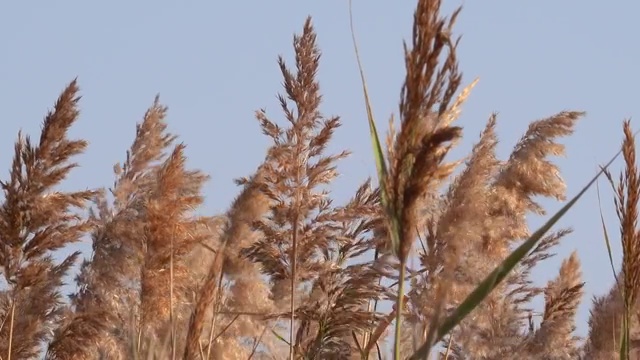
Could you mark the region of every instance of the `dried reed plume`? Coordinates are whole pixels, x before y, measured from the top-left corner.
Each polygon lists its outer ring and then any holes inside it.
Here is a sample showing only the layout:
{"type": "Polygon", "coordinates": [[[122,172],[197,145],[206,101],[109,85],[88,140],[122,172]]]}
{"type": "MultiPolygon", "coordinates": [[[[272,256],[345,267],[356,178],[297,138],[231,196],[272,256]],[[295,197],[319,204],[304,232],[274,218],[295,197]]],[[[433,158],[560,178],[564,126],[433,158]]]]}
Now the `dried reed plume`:
{"type": "Polygon", "coordinates": [[[640,178],[636,161],[635,139],[629,121],[625,121],[623,125],[624,138],[622,145],[622,151],[625,167],[619,178],[617,187],[610,173],[606,172],[607,177],[615,193],[614,202],[620,225],[620,237],[623,252],[622,267],[618,273],[613,273],[616,282],[607,295],[595,297],[589,321],[589,335],[584,346],[585,358],[609,359],[614,358],[619,358],[618,352],[633,355],[632,360],[640,356],[640,329],[637,316],[637,299],[640,286],[639,278],[640,270],[640,257],[639,234],[637,226],[638,214],[638,202],[640,198],[640,178]]]}

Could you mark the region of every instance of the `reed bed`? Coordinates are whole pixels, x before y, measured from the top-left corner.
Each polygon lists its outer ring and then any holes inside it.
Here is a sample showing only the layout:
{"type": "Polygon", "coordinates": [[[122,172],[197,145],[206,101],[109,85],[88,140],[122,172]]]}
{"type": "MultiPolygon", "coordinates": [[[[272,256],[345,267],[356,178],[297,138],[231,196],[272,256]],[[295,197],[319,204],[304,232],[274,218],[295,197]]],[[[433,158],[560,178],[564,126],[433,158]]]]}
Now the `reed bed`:
{"type": "MultiPolygon", "coordinates": [[[[8,179],[0,182],[4,196],[0,205],[0,264],[6,285],[0,293],[0,359],[192,359],[504,359],[632,359],[640,357],[637,306],[640,283],[640,244],[637,224],[640,186],[634,138],[629,121],[623,122],[622,156],[625,168],[617,179],[605,167],[570,200],[558,168],[550,158],[565,153],[561,138],[571,135],[584,112],[567,110],[532,122],[507,159],[497,158],[496,114],[490,117],[470,153],[462,160],[451,160],[447,153],[463,139],[463,129],[456,121],[476,82],[464,85],[456,53],[455,21],[460,9],[447,16],[440,13],[440,0],[419,0],[415,10],[412,38],[405,45],[406,75],[396,116],[381,141],[361,70],[366,105],[378,178],[364,180],[349,200],[340,204],[332,199],[331,188],[340,160],[350,155],[348,150],[331,153],[327,148],[342,119],[323,115],[321,89],[316,77],[320,64],[320,50],[310,17],[293,40],[294,65],[278,59],[283,81],[279,115],[256,111],[258,125],[271,142],[261,165],[245,178],[237,179],[238,194],[225,213],[208,216],[195,215],[205,199],[202,190],[208,175],[186,166],[185,145],[167,130],[167,108],[156,99],[136,127],[136,135],[122,162],[114,167],[115,181],[109,188],[66,192],[55,190],[78,164],[73,159],[87,148],[88,141],[69,139],[67,133],[79,117],[79,88],[76,80],[68,84],[43,122],[39,139],[18,133],[8,179]],[[587,338],[575,336],[577,307],[584,299],[580,259],[575,252],[563,261],[555,279],[540,287],[533,284],[530,271],[553,255],[554,249],[572,230],[552,228],[602,173],[614,189],[623,255],[622,268],[613,270],[611,291],[593,300],[587,338]],[[75,277],[78,291],[65,299],[60,290],[72,267],[82,259],[77,252],[58,261],[57,251],[70,246],[88,236],[94,249],[75,277]],[[566,206],[535,231],[528,228],[527,216],[546,214],[536,200],[542,197],[566,202],[566,206]],[[531,301],[538,296],[545,298],[541,319],[532,317],[531,301]]],[[[603,240],[611,241],[603,221],[603,240]]]]}

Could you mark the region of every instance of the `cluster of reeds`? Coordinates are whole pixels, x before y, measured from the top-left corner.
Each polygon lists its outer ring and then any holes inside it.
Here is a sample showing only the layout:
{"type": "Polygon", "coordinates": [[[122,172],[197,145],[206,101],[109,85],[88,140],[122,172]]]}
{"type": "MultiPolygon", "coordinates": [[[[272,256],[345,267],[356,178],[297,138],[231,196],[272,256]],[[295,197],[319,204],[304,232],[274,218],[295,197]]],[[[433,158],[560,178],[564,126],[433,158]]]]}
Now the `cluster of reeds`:
{"type": "Polygon", "coordinates": [[[262,110],[256,113],[260,128],[273,141],[262,164],[249,177],[237,180],[241,191],[226,213],[209,217],[196,215],[207,176],[185,166],[184,146],[166,128],[167,109],[156,100],[136,128],[136,136],[122,163],[115,166],[115,183],[107,190],[64,192],[55,189],[76,165],[72,159],[86,148],[87,141],[67,139],[67,131],[79,117],[77,82],[69,84],[44,120],[39,140],[18,134],[9,179],[0,183],[4,194],[0,209],[0,264],[6,285],[0,293],[0,359],[9,359],[179,359],[421,359],[429,356],[445,359],[596,359],[633,358],[640,336],[636,313],[640,280],[640,248],[637,227],[640,184],[630,123],[625,122],[622,152],[626,167],[618,182],[602,167],[615,190],[624,253],[622,269],[614,272],[616,283],[608,294],[594,300],[587,339],[575,337],[575,313],[584,293],[579,260],[575,253],[564,260],[556,278],[543,287],[533,285],[530,270],[554,254],[553,249],[571,229],[549,230],[594,182],[597,176],[536,232],[527,227],[527,214],[545,214],[535,196],[565,200],[565,185],[550,158],[565,151],[557,139],[571,134],[583,112],[566,111],[532,123],[506,160],[496,158],[496,116],[491,116],[468,157],[458,162],[447,158],[448,151],[462,139],[462,128],[454,124],[475,82],[461,90],[453,26],[459,10],[447,18],[440,15],[440,0],[419,0],[415,14],[411,44],[405,46],[406,74],[399,105],[399,126],[391,125],[386,143],[380,142],[370,104],[366,102],[378,175],[376,183],[365,179],[349,201],[339,205],[331,199],[330,185],[337,175],[337,165],[349,152],[328,153],[327,147],[341,119],[322,115],[320,86],[316,78],[321,56],[310,18],[294,41],[295,65],[291,67],[279,58],[285,93],[279,97],[284,119],[279,122],[262,110]],[[77,252],[57,262],[55,252],[86,237],[92,238],[93,250],[76,275],[77,291],[66,302],[59,290],[79,256],[77,252]],[[532,319],[531,299],[544,296],[542,320],[532,319]]]}

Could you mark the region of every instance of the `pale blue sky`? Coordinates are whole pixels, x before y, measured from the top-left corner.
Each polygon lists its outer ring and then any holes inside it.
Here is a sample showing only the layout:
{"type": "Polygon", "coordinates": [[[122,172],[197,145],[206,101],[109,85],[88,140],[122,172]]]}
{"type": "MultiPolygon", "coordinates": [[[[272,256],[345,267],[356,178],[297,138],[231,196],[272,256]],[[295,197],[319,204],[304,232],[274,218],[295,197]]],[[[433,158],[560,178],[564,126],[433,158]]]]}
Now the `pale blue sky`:
{"type": "MultiPolygon", "coordinates": [[[[89,151],[79,159],[82,165],[65,184],[64,188],[111,186],[113,163],[121,161],[134,136],[135,127],[157,92],[169,107],[169,127],[186,143],[191,166],[200,168],[213,177],[206,189],[206,213],[222,212],[237,193],[231,179],[250,174],[262,159],[268,142],[253,118],[254,110],[265,107],[273,119],[282,119],[275,96],[282,88],[276,57],[279,53],[292,60],[291,34],[300,31],[306,16],[312,14],[323,54],[319,76],[324,96],[324,113],[341,115],[344,125],[335,136],[333,149],[350,148],[355,154],[341,164],[342,176],[334,185],[336,199],[343,202],[364,178],[374,174],[360,85],[349,32],[347,1],[290,1],[217,1],[4,2],[0,7],[0,104],[3,116],[0,136],[2,177],[7,177],[13,142],[19,129],[36,136],[42,118],[65,85],[77,75],[82,92],[82,116],[71,135],[90,140],[89,151]]],[[[569,108],[589,112],[573,136],[565,141],[569,157],[558,159],[572,196],[619,147],[622,119],[640,114],[636,86],[640,81],[640,49],[635,41],[640,3],[629,1],[608,2],[587,1],[500,1],[445,2],[447,12],[464,3],[456,32],[464,35],[458,51],[465,84],[480,76],[480,82],[465,106],[460,123],[465,129],[465,141],[453,155],[462,156],[476,139],[491,112],[499,111],[500,156],[505,157],[531,121],[569,108]]],[[[353,1],[356,27],[374,108],[381,127],[385,129],[389,114],[396,111],[403,74],[402,39],[409,39],[414,1],[353,1]]],[[[601,233],[595,192],[591,191],[561,224],[575,226],[575,233],[563,241],[557,257],[543,264],[536,272],[536,280],[542,282],[556,275],[561,259],[577,248],[583,263],[587,294],[579,315],[579,333],[585,333],[591,295],[607,292],[612,281],[601,233]]],[[[615,217],[608,188],[604,194],[606,218],[617,244],[615,217]]],[[[550,202],[550,211],[561,205],[550,202]]]]}

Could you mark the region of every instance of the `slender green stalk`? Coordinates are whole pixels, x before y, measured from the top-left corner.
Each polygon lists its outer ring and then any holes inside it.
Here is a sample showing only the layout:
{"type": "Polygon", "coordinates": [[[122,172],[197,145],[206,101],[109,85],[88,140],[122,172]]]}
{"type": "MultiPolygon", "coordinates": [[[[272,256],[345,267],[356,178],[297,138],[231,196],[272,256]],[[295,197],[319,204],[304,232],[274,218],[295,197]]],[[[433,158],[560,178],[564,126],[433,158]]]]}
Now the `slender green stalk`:
{"type": "MultiPolygon", "coordinates": [[[[603,214],[600,194],[599,183],[596,182],[597,197],[602,228],[610,264],[615,281],[619,292],[622,299],[624,299],[624,288],[620,283],[614,266],[611,244],[603,214]]],[[[620,339],[621,339],[619,351],[619,356],[620,360],[624,360],[628,359],[630,350],[628,341],[629,337],[629,312],[627,304],[625,304],[624,314],[620,329],[620,339]]],[[[609,181],[614,191],[615,191],[615,186],[609,174],[605,170],[605,174],[609,181]]]]}
{"type": "MultiPolygon", "coordinates": [[[[599,182],[596,182],[596,187],[600,218],[603,231],[603,235],[605,242],[609,259],[610,264],[615,281],[620,291],[622,291],[617,275],[613,259],[611,244],[603,214],[602,210],[602,206],[600,194],[599,182]]],[[[610,184],[614,187],[613,183],[610,184]]],[[[606,171],[604,175],[607,175],[606,171]]]]}
{"type": "Polygon", "coordinates": [[[628,304],[625,303],[623,321],[621,327],[621,339],[619,355],[619,360],[628,360],[630,355],[629,338],[629,331],[630,313],[628,304]]]}
{"type": "Polygon", "coordinates": [[[405,262],[403,259],[400,264],[400,280],[398,284],[398,299],[396,303],[396,316],[394,344],[394,359],[401,359],[401,330],[403,309],[404,299],[404,295],[405,281],[404,281],[406,270],[405,262]]]}
{"type": "Polygon", "coordinates": [[[386,181],[388,172],[386,166],[384,154],[376,127],[365,78],[364,72],[357,45],[353,23],[352,10],[352,0],[349,0],[349,7],[350,25],[353,44],[362,84],[372,144],[380,186],[381,202],[390,226],[389,234],[391,239],[393,252],[400,258],[400,279],[396,304],[396,318],[394,348],[394,359],[400,359],[401,330],[402,320],[404,291],[405,265],[406,259],[403,259],[400,253],[400,223],[399,218],[389,202],[389,196],[387,193],[386,181]]]}
{"type": "MultiPolygon", "coordinates": [[[[353,44],[362,84],[365,103],[370,131],[370,138],[372,142],[373,149],[380,186],[381,200],[383,206],[387,212],[387,215],[392,215],[389,213],[387,189],[385,185],[388,171],[387,170],[384,154],[378,134],[368,93],[363,67],[361,62],[353,25],[352,11],[351,10],[352,0],[349,0],[349,6],[350,24],[353,44]]],[[[389,216],[390,219],[396,216],[389,216]]]]}
{"type": "Polygon", "coordinates": [[[15,297],[13,297],[11,303],[10,323],[9,334],[9,340],[7,350],[7,360],[11,360],[12,353],[13,333],[14,329],[15,309],[15,297]]]}
{"type": "Polygon", "coordinates": [[[291,278],[290,305],[290,332],[289,336],[290,340],[289,355],[290,360],[294,360],[295,356],[295,346],[294,348],[295,341],[294,337],[295,331],[295,290],[296,284],[297,248],[298,226],[298,214],[295,215],[295,220],[292,231],[293,231],[292,246],[291,264],[292,270],[291,278]]]}

